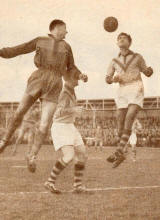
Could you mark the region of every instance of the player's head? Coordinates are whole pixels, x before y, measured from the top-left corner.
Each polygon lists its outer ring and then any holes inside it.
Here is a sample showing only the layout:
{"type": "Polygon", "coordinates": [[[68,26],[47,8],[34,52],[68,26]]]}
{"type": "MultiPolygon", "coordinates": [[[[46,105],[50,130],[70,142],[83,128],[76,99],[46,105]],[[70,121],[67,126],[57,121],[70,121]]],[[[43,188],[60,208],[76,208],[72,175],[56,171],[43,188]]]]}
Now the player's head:
{"type": "Polygon", "coordinates": [[[129,48],[132,42],[132,40],[131,36],[126,33],[123,32],[119,34],[117,38],[117,43],[120,49],[121,48],[127,48],[125,49],[129,48]]]}
{"type": "Polygon", "coordinates": [[[63,40],[65,37],[67,33],[66,26],[65,22],[61,20],[57,19],[56,19],[52,21],[49,26],[49,29],[52,35],[58,40],[63,40]]]}

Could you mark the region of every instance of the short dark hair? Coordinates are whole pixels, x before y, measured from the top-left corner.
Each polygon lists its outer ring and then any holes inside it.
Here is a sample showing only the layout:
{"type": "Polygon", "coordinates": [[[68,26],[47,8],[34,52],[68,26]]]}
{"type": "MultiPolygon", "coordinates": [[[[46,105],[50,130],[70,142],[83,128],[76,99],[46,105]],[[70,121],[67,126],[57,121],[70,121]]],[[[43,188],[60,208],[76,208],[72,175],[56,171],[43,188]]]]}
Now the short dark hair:
{"type": "Polygon", "coordinates": [[[49,30],[51,31],[58,25],[65,25],[65,22],[61,20],[57,19],[56,19],[52,21],[51,22],[49,26],[49,30]]]}
{"type": "Polygon", "coordinates": [[[130,45],[132,43],[132,39],[130,35],[126,33],[123,32],[119,34],[117,38],[117,41],[121,35],[122,37],[122,35],[127,37],[129,41],[130,45]]]}

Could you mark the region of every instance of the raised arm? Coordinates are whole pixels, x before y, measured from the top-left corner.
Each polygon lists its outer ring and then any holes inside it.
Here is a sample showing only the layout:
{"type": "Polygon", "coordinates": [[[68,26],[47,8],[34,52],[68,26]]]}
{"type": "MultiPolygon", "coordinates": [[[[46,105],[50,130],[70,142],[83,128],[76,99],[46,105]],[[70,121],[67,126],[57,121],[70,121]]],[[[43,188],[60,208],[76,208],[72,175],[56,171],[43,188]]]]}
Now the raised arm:
{"type": "Polygon", "coordinates": [[[106,79],[105,77],[106,83],[111,84],[114,82],[113,79],[113,78],[115,71],[114,64],[112,60],[107,70],[106,79]]]}
{"type": "Polygon", "coordinates": [[[32,52],[36,50],[36,44],[38,40],[38,38],[36,38],[30,41],[14,47],[8,47],[0,49],[0,57],[7,58],[12,58],[22,54],[26,54],[32,52]]]}
{"type": "Polygon", "coordinates": [[[77,76],[78,79],[79,77],[82,73],[81,72],[76,66],[74,62],[74,59],[71,47],[68,45],[68,54],[69,52],[68,59],[67,68],[68,72],[72,70],[74,70],[77,76]]]}
{"type": "Polygon", "coordinates": [[[153,73],[153,69],[151,67],[147,67],[146,63],[144,59],[141,55],[138,54],[139,58],[139,60],[138,64],[141,72],[142,72],[148,77],[150,77],[153,73]]]}

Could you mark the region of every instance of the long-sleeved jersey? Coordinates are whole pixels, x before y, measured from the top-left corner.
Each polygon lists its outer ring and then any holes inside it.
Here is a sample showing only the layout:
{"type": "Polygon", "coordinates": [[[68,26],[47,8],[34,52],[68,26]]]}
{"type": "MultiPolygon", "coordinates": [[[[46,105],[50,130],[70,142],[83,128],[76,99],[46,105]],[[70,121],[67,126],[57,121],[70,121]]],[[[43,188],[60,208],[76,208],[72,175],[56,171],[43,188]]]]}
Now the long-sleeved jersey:
{"type": "Polygon", "coordinates": [[[58,75],[65,76],[70,70],[74,69],[79,76],[80,72],[76,66],[75,67],[72,51],[70,45],[63,40],[58,41],[52,36],[54,35],[49,34],[49,36],[43,37],[38,37],[30,41],[14,47],[7,47],[0,49],[0,56],[4,58],[11,58],[15,57],[19,55],[30,53],[34,51],[36,51],[36,53],[34,57],[34,62],[36,66],[36,67],[41,68],[52,69],[56,73],[58,73],[58,75]]]}

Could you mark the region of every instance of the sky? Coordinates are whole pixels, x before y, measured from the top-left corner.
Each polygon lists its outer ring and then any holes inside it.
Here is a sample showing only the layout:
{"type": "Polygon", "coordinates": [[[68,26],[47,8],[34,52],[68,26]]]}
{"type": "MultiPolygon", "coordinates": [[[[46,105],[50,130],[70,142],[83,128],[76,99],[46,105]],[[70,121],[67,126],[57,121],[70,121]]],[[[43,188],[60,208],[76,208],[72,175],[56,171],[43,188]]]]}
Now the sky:
{"type": "MultiPolygon", "coordinates": [[[[119,51],[116,42],[117,35],[121,32],[126,32],[132,36],[133,42],[130,50],[142,54],[148,66],[152,66],[154,70],[154,74],[150,79],[142,75],[145,89],[145,96],[160,96],[160,79],[159,75],[160,69],[160,23],[159,19],[160,9],[160,0],[141,0],[137,1],[129,0],[44,0],[0,0],[1,5],[0,12],[0,48],[17,45],[29,41],[38,36],[45,36],[49,33],[48,28],[50,22],[54,19],[61,19],[66,21],[68,33],[65,40],[71,45],[73,51],[75,62],[79,69],[84,73],[88,75],[89,79],[88,83],[80,83],[76,90],[78,99],[95,99],[114,98],[117,90],[117,85],[107,85],[105,82],[105,77],[108,66],[113,57],[116,57],[119,51]],[[106,32],[103,28],[103,20],[109,16],[113,16],[117,18],[119,23],[118,29],[112,33],[106,32]]],[[[0,102],[20,101],[23,95],[28,79],[32,72],[36,69],[33,62],[34,53],[23,55],[10,59],[6,59],[0,58],[0,102]]]]}

